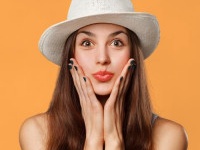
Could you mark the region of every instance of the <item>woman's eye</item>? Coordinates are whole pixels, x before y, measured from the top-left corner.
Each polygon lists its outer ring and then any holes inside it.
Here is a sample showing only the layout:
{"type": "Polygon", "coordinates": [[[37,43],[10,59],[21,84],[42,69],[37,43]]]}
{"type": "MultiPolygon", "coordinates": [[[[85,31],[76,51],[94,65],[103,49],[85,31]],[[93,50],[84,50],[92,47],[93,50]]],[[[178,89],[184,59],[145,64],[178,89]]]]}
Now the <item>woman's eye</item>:
{"type": "Polygon", "coordinates": [[[124,45],[123,44],[120,40],[113,40],[111,44],[113,46],[119,47],[124,45]]]}
{"type": "Polygon", "coordinates": [[[90,41],[86,40],[87,41],[83,41],[81,45],[86,47],[90,47],[92,44],[90,41]]]}

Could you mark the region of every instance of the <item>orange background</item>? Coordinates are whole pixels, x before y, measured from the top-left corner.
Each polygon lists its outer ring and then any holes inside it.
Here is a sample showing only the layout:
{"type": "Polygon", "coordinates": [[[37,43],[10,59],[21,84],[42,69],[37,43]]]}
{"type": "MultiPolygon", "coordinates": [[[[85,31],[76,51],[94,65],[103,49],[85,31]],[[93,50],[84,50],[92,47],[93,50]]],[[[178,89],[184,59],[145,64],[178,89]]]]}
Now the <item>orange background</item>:
{"type": "MultiPolygon", "coordinates": [[[[65,19],[68,7],[70,1],[64,0],[8,0],[1,1],[0,10],[0,18],[1,22],[0,27],[0,120],[0,150],[19,150],[18,137],[19,128],[24,119],[35,114],[46,111],[50,101],[54,87],[58,72],[58,67],[47,61],[40,53],[37,46],[39,38],[43,31],[49,26],[65,19]]],[[[200,122],[199,118],[200,112],[200,93],[199,89],[200,81],[199,79],[200,75],[200,51],[199,47],[200,43],[200,11],[200,4],[199,0],[146,0],[134,0],[135,7],[136,11],[146,11],[156,15],[160,23],[161,33],[161,41],[156,51],[150,58],[146,60],[147,70],[150,88],[155,112],[164,117],[169,118],[183,125],[187,130],[189,138],[189,150],[200,150],[199,140],[200,130],[200,122]]]]}

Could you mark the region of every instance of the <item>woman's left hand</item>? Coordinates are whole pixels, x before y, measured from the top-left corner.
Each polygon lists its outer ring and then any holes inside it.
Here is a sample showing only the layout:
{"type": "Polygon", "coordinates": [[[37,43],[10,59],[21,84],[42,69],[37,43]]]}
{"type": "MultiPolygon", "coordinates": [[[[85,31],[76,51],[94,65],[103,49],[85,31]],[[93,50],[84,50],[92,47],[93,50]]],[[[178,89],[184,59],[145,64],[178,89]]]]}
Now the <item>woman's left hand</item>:
{"type": "Polygon", "coordinates": [[[89,79],[85,76],[81,66],[79,66],[75,59],[71,58],[70,61],[71,61],[69,65],[70,70],[73,80],[75,86],[79,97],[81,109],[81,111],[85,125],[86,135],[84,146],[84,150],[93,149],[98,150],[98,149],[102,150],[103,148],[104,139],[103,134],[103,108],[101,104],[98,99],[97,99],[95,94],[91,83],[89,79]]]}
{"type": "Polygon", "coordinates": [[[113,88],[109,98],[108,99],[105,104],[104,109],[104,135],[105,145],[105,149],[112,150],[124,150],[124,145],[122,131],[122,126],[123,118],[122,112],[125,111],[121,109],[123,109],[123,103],[125,99],[125,94],[127,90],[127,87],[129,82],[129,78],[132,72],[132,71],[135,67],[134,59],[130,59],[125,66],[122,71],[121,74],[116,81],[113,88]]]}

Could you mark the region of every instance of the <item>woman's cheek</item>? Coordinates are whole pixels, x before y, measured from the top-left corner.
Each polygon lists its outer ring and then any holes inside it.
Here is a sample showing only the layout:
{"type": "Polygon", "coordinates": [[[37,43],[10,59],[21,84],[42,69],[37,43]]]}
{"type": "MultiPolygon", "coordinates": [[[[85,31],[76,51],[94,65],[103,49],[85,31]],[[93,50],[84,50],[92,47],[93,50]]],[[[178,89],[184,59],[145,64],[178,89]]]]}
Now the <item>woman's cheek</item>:
{"type": "Polygon", "coordinates": [[[92,73],[92,69],[91,71],[92,67],[93,69],[95,68],[91,66],[93,65],[92,64],[87,57],[87,59],[83,58],[85,59],[79,60],[77,60],[77,61],[79,65],[82,69],[85,75],[87,76],[92,73]]]}
{"type": "MultiPolygon", "coordinates": [[[[115,70],[118,76],[120,75],[122,71],[129,59],[128,57],[124,59],[120,59],[120,62],[118,58],[117,60],[116,58],[115,63],[113,62],[115,64],[113,69],[115,70]]],[[[120,57],[119,56],[119,58],[120,58],[120,57]]],[[[121,56],[121,58],[122,58],[122,57],[121,56]]]]}

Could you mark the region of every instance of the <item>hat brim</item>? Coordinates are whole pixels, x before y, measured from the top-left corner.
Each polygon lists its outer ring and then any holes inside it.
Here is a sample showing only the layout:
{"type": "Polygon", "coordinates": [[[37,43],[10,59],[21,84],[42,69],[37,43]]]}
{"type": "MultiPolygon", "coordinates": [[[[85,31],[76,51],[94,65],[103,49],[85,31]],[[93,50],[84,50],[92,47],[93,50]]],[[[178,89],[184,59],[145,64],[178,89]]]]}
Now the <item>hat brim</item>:
{"type": "Polygon", "coordinates": [[[147,13],[135,12],[131,13],[113,13],[88,16],[83,17],[72,20],[67,20],[56,24],[48,28],[42,35],[39,42],[39,48],[41,52],[47,59],[56,64],[59,65],[61,64],[61,60],[62,52],[63,51],[66,40],[69,36],[71,34],[75,31],[83,27],[91,24],[100,23],[108,23],[115,24],[126,27],[127,28],[135,32],[139,38],[141,43],[141,48],[145,59],[146,58],[150,56],[150,55],[155,49],[159,41],[160,37],[160,33],[159,26],[157,20],[154,16],[147,13]]]}

